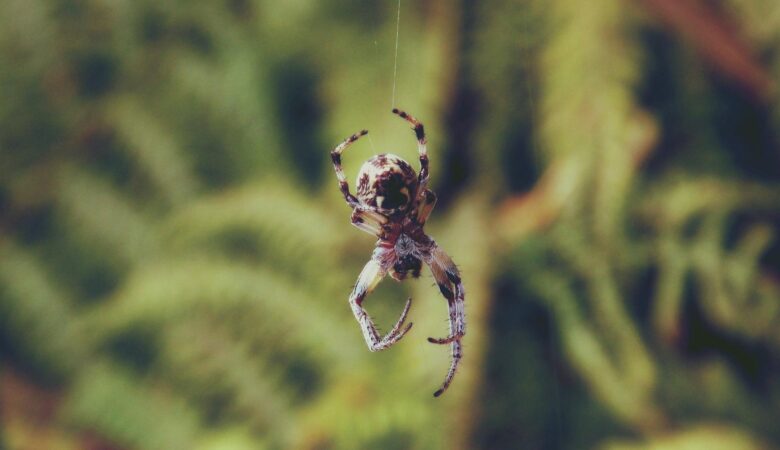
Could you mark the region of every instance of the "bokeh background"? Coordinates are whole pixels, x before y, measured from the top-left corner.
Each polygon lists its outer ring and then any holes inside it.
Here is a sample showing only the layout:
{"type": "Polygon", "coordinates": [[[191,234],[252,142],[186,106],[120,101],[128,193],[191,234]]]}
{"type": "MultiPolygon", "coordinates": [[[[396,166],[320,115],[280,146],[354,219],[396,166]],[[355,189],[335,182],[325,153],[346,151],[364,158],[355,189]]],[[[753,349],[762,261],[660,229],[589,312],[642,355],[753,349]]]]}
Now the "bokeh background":
{"type": "Polygon", "coordinates": [[[776,91],[780,67],[780,3],[775,0],[628,0],[422,1],[396,0],[210,0],[0,0],[0,448],[9,450],[474,449],[771,449],[780,446],[780,119],[776,91]],[[426,227],[460,266],[465,280],[469,326],[462,367],[448,393],[432,398],[449,365],[448,349],[424,339],[446,333],[446,305],[429,275],[401,284],[386,279],[366,304],[379,323],[389,328],[411,294],[413,331],[388,352],[369,353],[346,301],[375,240],[352,227],[330,163],[329,151],[347,135],[367,127],[372,133],[344,154],[350,181],[363,161],[375,153],[394,152],[416,163],[416,144],[408,126],[390,113],[392,105],[406,109],[426,123],[437,207],[426,227]]]}

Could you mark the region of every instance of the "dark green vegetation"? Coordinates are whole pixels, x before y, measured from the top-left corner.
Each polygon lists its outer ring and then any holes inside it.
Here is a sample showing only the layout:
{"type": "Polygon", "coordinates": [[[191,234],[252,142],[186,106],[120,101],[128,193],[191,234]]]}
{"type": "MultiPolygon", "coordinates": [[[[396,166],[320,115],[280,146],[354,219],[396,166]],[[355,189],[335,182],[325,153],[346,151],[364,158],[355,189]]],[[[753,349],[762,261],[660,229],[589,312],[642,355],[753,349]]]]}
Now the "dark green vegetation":
{"type": "MultiPolygon", "coordinates": [[[[390,324],[411,294],[413,330],[397,346],[383,353],[369,354],[347,304],[347,293],[372,249],[373,239],[352,227],[330,165],[329,150],[346,136],[367,127],[372,133],[343,155],[350,178],[373,153],[392,152],[416,162],[413,132],[391,113],[397,2],[224,0],[216,1],[3,0],[0,4],[0,449],[515,449],[764,449],[780,445],[780,260],[780,113],[773,92],[736,76],[702,46],[698,27],[661,27],[656,0],[445,2],[402,2],[395,103],[424,121],[430,140],[432,187],[441,198],[427,228],[460,265],[466,283],[469,325],[462,370],[441,400],[430,397],[448,369],[448,350],[424,339],[445,334],[446,306],[429,276],[399,285],[387,279],[366,302],[379,323],[390,324]]],[[[744,38],[765,77],[780,80],[780,5],[768,0],[703,2],[728,22],[720,32],[744,38]]]]}

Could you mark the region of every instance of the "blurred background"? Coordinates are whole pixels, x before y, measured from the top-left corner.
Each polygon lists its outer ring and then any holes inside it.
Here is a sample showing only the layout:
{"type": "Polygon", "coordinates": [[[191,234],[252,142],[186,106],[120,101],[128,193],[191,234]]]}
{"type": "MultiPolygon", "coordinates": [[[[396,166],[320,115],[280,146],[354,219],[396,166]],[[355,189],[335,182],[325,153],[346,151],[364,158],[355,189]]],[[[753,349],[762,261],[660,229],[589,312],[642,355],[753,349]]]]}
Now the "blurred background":
{"type": "Polygon", "coordinates": [[[775,0],[640,0],[410,1],[366,1],[0,0],[0,450],[473,449],[768,449],[780,447],[780,119],[776,91],[780,65],[780,3],[775,0]],[[352,227],[328,155],[343,138],[365,127],[372,132],[343,155],[350,182],[363,161],[377,153],[394,152],[417,165],[413,132],[389,110],[395,105],[422,119],[428,130],[432,185],[440,200],[426,228],[462,268],[469,324],[462,367],[445,396],[433,399],[449,365],[449,350],[424,339],[447,333],[446,306],[429,273],[402,284],[385,279],[365,305],[387,330],[411,295],[413,329],[397,346],[370,354],[347,303],[348,293],[373,248],[374,238],[352,227]]]}

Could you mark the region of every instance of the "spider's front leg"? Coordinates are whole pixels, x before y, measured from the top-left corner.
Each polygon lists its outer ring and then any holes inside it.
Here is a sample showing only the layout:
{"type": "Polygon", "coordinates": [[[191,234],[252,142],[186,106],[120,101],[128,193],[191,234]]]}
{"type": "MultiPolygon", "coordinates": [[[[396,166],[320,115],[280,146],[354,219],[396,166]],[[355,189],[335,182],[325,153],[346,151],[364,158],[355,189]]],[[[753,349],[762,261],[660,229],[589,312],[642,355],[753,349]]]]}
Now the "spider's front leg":
{"type": "Polygon", "coordinates": [[[434,243],[428,264],[441,292],[448,302],[450,335],[445,338],[428,338],[428,342],[439,344],[451,344],[451,366],[440,389],[435,392],[434,396],[438,397],[448,388],[455,374],[462,356],[462,345],[460,341],[466,332],[465,309],[465,293],[458,269],[448,255],[434,243]]]}
{"type": "Polygon", "coordinates": [[[411,298],[408,299],[398,321],[386,336],[381,337],[371,318],[362,306],[365,297],[372,292],[376,286],[386,274],[387,270],[382,263],[386,250],[381,247],[377,247],[372,258],[364,267],[349,298],[350,305],[354,315],[360,325],[366,342],[370,351],[378,351],[386,349],[400,340],[409,330],[413,326],[411,322],[402,329],[411,305],[411,298]]]}
{"type": "Polygon", "coordinates": [[[361,137],[367,134],[368,130],[363,130],[352,135],[346,139],[333,150],[331,152],[332,161],[339,183],[340,190],[342,193],[348,205],[353,208],[357,207],[359,203],[356,197],[350,193],[347,180],[341,164],[341,158],[342,152],[361,137]]]}
{"type": "Polygon", "coordinates": [[[418,177],[419,189],[421,195],[426,189],[429,176],[429,161],[427,153],[427,141],[423,124],[415,118],[404,111],[394,108],[392,112],[408,122],[413,128],[418,144],[418,151],[420,164],[421,166],[418,177]]]}

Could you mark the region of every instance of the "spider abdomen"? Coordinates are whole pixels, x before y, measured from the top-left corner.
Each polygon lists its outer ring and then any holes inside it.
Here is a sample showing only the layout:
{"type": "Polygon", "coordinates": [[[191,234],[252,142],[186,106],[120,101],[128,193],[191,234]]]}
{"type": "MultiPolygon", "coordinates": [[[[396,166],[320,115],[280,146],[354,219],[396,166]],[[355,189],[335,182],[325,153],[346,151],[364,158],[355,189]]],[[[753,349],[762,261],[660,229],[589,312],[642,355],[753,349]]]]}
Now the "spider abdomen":
{"type": "Polygon", "coordinates": [[[363,204],[372,208],[383,214],[392,215],[406,211],[413,199],[417,189],[417,176],[413,168],[404,159],[392,154],[381,154],[373,157],[362,165],[357,178],[357,198],[363,204]]]}

